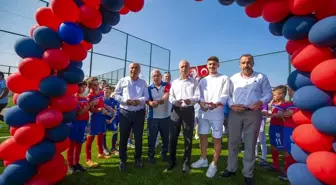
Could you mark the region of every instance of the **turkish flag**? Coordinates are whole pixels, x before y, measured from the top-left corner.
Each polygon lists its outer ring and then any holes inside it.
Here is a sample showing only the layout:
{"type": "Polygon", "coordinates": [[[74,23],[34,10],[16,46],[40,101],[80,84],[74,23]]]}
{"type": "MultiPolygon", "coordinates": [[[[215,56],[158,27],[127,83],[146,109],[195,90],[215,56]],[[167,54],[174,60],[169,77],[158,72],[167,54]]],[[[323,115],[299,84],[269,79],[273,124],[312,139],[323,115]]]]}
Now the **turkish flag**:
{"type": "Polygon", "coordinates": [[[199,66],[197,67],[198,75],[201,79],[202,78],[208,76],[209,72],[207,68],[207,65],[201,65],[203,66],[199,66]]]}

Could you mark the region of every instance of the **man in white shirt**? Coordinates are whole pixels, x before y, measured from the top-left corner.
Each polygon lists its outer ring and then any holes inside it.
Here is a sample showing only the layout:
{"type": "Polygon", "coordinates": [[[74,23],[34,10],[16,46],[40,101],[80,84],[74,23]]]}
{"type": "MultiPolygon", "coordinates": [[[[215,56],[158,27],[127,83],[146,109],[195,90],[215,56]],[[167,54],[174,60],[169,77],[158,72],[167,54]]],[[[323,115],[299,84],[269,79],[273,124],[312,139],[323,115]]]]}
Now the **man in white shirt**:
{"type": "Polygon", "coordinates": [[[226,170],[222,173],[221,177],[228,177],[235,174],[238,166],[237,162],[238,158],[239,146],[241,142],[241,136],[243,133],[244,147],[244,151],[243,164],[244,168],[242,172],[245,178],[245,185],[253,185],[253,179],[252,181],[255,159],[255,148],[261,124],[262,116],[261,110],[263,105],[269,103],[272,98],[272,89],[268,79],[264,74],[253,71],[254,61],[253,56],[249,54],[241,55],[240,62],[240,67],[241,71],[231,77],[231,81],[234,87],[230,89],[232,95],[228,102],[231,109],[228,122],[229,132],[229,146],[228,165],[226,170]]]}
{"type": "Polygon", "coordinates": [[[183,173],[188,174],[190,170],[189,166],[191,157],[192,147],[193,132],[195,115],[194,105],[198,102],[199,97],[198,82],[193,78],[189,77],[190,66],[188,61],[182,60],[179,64],[180,77],[172,82],[169,95],[169,101],[171,102],[172,106],[170,132],[170,159],[169,164],[166,171],[170,171],[175,167],[176,163],[176,149],[179,134],[181,130],[181,125],[183,128],[184,144],[183,169],[183,173]]]}
{"type": "Polygon", "coordinates": [[[223,134],[224,110],[224,106],[229,98],[230,86],[230,79],[226,76],[218,73],[217,70],[219,66],[219,60],[216,56],[208,58],[207,63],[207,67],[209,71],[209,75],[201,80],[200,80],[199,84],[200,98],[200,111],[198,132],[200,136],[201,142],[201,158],[197,161],[192,164],[192,167],[195,168],[209,167],[205,175],[210,178],[214,177],[217,171],[217,162],[220,156],[221,150],[222,149],[221,144],[223,134]],[[212,164],[208,165],[207,155],[208,139],[208,134],[210,133],[210,129],[212,129],[212,134],[214,146],[215,153],[214,154],[212,164]]]}
{"type": "Polygon", "coordinates": [[[119,149],[120,164],[119,166],[120,170],[126,170],[127,152],[127,142],[130,134],[131,128],[134,134],[135,140],[135,155],[134,155],[136,167],[140,169],[143,165],[141,158],[142,154],[142,142],[144,125],[145,117],[145,104],[148,99],[148,89],[146,81],[138,77],[141,69],[140,70],[140,65],[136,63],[131,63],[129,67],[130,71],[130,76],[125,77],[120,79],[115,89],[115,98],[120,104],[119,130],[120,134],[119,149]]]}

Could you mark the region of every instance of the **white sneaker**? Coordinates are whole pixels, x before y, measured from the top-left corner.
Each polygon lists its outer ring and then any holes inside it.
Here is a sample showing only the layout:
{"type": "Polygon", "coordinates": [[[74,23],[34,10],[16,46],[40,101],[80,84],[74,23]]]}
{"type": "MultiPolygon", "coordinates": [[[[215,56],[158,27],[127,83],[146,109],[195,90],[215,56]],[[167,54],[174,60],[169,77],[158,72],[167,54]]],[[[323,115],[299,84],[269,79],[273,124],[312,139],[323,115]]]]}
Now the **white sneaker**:
{"type": "Polygon", "coordinates": [[[197,135],[199,134],[195,135],[195,139],[198,140],[199,139],[199,135],[197,135]]]}
{"type": "Polygon", "coordinates": [[[212,162],[209,166],[208,171],[207,169],[206,175],[208,178],[212,178],[216,175],[217,169],[216,164],[215,166],[212,162]]]}
{"type": "Polygon", "coordinates": [[[199,160],[193,163],[192,163],[191,167],[194,168],[203,168],[208,167],[208,161],[209,160],[205,159],[200,158],[199,160]]]}

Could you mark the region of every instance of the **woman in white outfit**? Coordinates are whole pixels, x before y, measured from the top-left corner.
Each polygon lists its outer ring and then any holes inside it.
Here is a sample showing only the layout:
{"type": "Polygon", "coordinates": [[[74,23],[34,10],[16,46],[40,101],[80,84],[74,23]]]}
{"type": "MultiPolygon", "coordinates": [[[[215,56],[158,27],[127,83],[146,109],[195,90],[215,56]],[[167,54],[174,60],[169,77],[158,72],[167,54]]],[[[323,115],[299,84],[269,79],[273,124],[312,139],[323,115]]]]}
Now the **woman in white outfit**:
{"type": "Polygon", "coordinates": [[[255,149],[255,154],[257,158],[258,156],[258,145],[262,146],[261,147],[261,150],[262,154],[260,163],[258,164],[261,166],[268,166],[267,159],[267,153],[266,136],[265,129],[266,125],[268,110],[268,105],[264,105],[262,108],[262,112],[264,116],[263,115],[261,125],[257,142],[255,149]]]}

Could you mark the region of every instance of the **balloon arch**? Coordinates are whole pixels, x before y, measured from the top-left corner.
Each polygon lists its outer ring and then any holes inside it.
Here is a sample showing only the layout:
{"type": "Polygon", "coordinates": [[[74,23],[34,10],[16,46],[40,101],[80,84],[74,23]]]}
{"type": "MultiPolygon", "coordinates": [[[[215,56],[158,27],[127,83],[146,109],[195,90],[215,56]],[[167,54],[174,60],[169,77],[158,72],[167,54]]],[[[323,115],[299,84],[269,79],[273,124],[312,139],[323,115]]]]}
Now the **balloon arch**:
{"type": "MultiPolygon", "coordinates": [[[[131,12],[138,12],[144,7],[144,0],[51,0],[49,7],[38,8],[35,15],[37,23],[30,31],[30,37],[17,40],[14,48],[18,56],[22,58],[18,68],[18,72],[11,74],[7,79],[7,85],[10,90],[15,93],[14,100],[15,106],[10,108],[5,115],[5,121],[10,127],[10,133],[13,137],[9,138],[0,145],[0,156],[6,167],[0,178],[0,185],[47,185],[54,184],[66,177],[67,167],[61,154],[69,145],[69,128],[66,123],[70,122],[75,118],[76,112],[77,100],[74,95],[77,91],[77,84],[84,79],[84,74],[81,69],[82,63],[93,44],[98,44],[102,39],[102,34],[108,33],[120,20],[120,15],[125,15],[131,12]]],[[[240,6],[245,8],[245,13],[253,19],[262,16],[265,21],[269,22],[269,31],[276,36],[284,36],[288,41],[286,47],[287,52],[292,56],[292,64],[297,70],[290,74],[288,81],[289,86],[295,90],[294,103],[301,110],[294,114],[293,119],[299,126],[295,129],[292,137],[294,142],[291,153],[297,162],[288,169],[288,176],[292,185],[319,185],[324,184],[335,185],[336,179],[336,146],[334,142],[336,133],[336,98],[336,61],[333,54],[333,48],[336,44],[336,0],[218,0],[223,5],[230,5],[235,2],[240,6]]]]}

